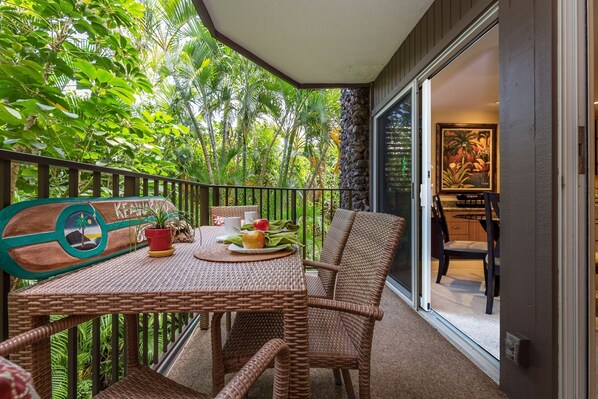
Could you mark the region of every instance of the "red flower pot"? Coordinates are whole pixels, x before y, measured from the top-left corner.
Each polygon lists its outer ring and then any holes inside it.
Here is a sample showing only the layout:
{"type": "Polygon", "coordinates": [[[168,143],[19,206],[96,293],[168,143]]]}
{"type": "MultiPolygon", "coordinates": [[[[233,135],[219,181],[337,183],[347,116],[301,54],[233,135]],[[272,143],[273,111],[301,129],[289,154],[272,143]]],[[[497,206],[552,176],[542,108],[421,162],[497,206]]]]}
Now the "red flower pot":
{"type": "Polygon", "coordinates": [[[162,251],[167,250],[172,248],[172,239],[173,233],[171,229],[161,229],[145,228],[144,232],[148,242],[149,250],[154,251],[162,251]]]}

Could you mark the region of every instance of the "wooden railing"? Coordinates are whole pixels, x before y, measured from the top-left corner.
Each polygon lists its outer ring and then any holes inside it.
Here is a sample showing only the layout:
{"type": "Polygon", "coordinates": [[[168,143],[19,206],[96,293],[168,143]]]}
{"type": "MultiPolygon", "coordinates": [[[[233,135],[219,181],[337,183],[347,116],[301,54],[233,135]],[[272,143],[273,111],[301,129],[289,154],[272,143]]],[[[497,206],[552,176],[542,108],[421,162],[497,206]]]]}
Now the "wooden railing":
{"type": "MultiPolygon", "coordinates": [[[[300,225],[299,236],[303,244],[302,250],[304,258],[317,259],[324,239],[326,229],[336,208],[340,207],[342,192],[348,192],[349,203],[344,205],[351,209],[351,189],[308,189],[238,186],[218,186],[148,174],[33,155],[24,153],[0,150],[0,210],[16,201],[39,198],[84,197],[105,197],[161,195],[169,198],[177,208],[186,212],[196,225],[210,225],[209,207],[213,205],[259,205],[262,218],[277,219],[289,219],[300,225]]],[[[67,353],[68,397],[76,398],[81,365],[77,363],[78,345],[84,332],[91,329],[91,358],[90,362],[91,392],[95,394],[119,379],[124,373],[123,355],[124,340],[123,315],[108,315],[68,332],[67,353]],[[106,329],[110,329],[110,339],[105,337],[106,329]]],[[[190,314],[160,314],[140,314],[140,360],[143,364],[158,368],[163,367],[175,347],[197,323],[198,315],[190,314]]],[[[2,270],[0,289],[0,340],[7,339],[9,318],[7,303],[9,291],[19,285],[31,284],[32,282],[16,281],[2,270]]],[[[62,350],[56,342],[56,350],[62,350]]]]}

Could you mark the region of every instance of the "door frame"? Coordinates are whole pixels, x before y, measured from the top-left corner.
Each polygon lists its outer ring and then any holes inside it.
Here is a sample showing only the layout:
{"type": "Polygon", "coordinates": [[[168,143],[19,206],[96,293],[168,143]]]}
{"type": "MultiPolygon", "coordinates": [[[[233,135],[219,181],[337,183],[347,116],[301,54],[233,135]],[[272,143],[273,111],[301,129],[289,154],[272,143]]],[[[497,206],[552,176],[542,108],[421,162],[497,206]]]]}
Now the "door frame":
{"type": "MultiPolygon", "coordinates": [[[[377,119],[409,90],[419,89],[425,80],[430,79],[464,51],[479,38],[498,24],[499,4],[497,3],[490,7],[455,40],[420,72],[415,79],[404,88],[373,116],[373,154],[377,149],[377,119]]],[[[410,304],[434,327],[459,350],[493,380],[498,383],[500,372],[500,361],[488,353],[466,336],[434,312],[427,312],[425,307],[419,306],[419,297],[408,298],[400,291],[389,277],[386,285],[400,297],[410,304]]],[[[372,203],[377,207],[377,167],[377,162],[373,162],[374,166],[373,170],[372,203]]],[[[413,270],[412,275],[419,276],[421,270],[413,270]]],[[[419,239],[431,241],[431,237],[419,237],[419,239]]],[[[425,264],[417,259],[415,266],[425,264]]],[[[422,98],[422,109],[425,109],[424,98],[422,98]]],[[[426,141],[423,137],[424,132],[422,130],[422,141],[426,141]]],[[[427,274],[422,269],[422,276],[427,274]]],[[[415,197],[420,198],[421,192],[415,197]]],[[[418,257],[423,255],[418,252],[418,257]]],[[[422,166],[418,162],[418,167],[422,166]]],[[[378,210],[374,207],[374,211],[378,210]]]]}
{"type": "Polygon", "coordinates": [[[587,397],[596,391],[594,385],[589,383],[595,379],[594,373],[596,360],[594,323],[590,323],[590,312],[595,312],[594,297],[594,282],[589,273],[593,266],[593,231],[590,227],[593,223],[594,193],[587,188],[594,186],[594,164],[589,162],[594,159],[593,139],[593,91],[591,73],[593,50],[586,40],[586,34],[593,34],[591,14],[585,10],[592,10],[592,1],[580,0],[558,0],[557,24],[558,28],[557,47],[557,114],[558,182],[558,206],[558,307],[559,311],[558,324],[558,360],[559,398],[587,397]]]}

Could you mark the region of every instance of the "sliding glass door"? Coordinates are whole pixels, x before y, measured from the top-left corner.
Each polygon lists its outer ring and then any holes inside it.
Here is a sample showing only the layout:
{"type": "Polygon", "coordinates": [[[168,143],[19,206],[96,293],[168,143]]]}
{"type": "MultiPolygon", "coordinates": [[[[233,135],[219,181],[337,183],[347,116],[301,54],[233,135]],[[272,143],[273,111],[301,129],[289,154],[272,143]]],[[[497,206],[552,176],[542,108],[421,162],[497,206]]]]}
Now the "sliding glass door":
{"type": "Polygon", "coordinates": [[[399,96],[396,101],[375,119],[376,127],[375,143],[376,179],[375,201],[377,211],[402,216],[406,222],[405,229],[399,247],[389,274],[398,289],[414,303],[415,275],[418,247],[418,233],[417,222],[419,214],[415,190],[417,186],[417,162],[418,136],[416,127],[417,121],[415,117],[417,105],[412,87],[399,96]]]}

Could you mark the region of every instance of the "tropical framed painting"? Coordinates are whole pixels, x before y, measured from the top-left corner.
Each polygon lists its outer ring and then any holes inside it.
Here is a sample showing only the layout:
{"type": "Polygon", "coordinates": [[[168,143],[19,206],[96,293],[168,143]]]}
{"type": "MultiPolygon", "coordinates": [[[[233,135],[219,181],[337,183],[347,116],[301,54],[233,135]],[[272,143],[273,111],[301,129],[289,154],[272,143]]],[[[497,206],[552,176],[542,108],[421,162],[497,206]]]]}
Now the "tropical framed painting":
{"type": "Polygon", "coordinates": [[[437,173],[437,185],[439,193],[468,193],[488,191],[493,191],[496,186],[496,156],[495,152],[497,124],[472,124],[438,123],[436,141],[437,163],[436,167],[437,173]]]}

